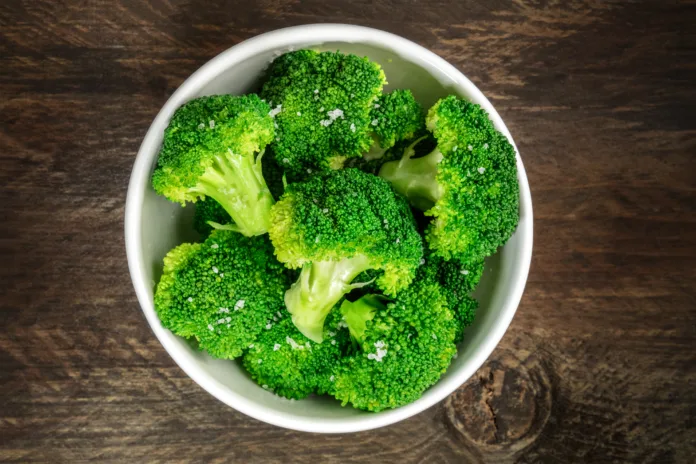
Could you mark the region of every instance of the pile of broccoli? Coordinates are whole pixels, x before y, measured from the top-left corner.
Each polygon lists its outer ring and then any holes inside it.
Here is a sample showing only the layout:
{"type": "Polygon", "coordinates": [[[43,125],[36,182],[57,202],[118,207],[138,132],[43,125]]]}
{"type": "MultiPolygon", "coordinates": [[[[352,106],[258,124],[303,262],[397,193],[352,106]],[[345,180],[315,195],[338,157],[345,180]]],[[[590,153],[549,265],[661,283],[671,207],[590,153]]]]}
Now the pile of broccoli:
{"type": "Polygon", "coordinates": [[[169,123],[151,182],[156,192],[177,203],[197,203],[193,226],[200,234],[201,242],[180,244],[164,257],[164,272],[155,292],[155,308],[163,325],[177,335],[190,339],[213,357],[238,360],[261,387],[285,398],[300,399],[312,394],[326,394],[357,408],[374,411],[402,406],[419,398],[447,369],[467,328],[473,321],[479,303],[471,296],[482,275],[485,260],[511,237],[519,221],[519,199],[515,151],[504,135],[496,130],[481,107],[456,96],[446,96],[425,112],[408,89],[382,93],[387,78],[378,63],[348,53],[301,50],[278,56],[265,75],[259,95],[217,95],[194,99],[178,109],[169,123]]]}

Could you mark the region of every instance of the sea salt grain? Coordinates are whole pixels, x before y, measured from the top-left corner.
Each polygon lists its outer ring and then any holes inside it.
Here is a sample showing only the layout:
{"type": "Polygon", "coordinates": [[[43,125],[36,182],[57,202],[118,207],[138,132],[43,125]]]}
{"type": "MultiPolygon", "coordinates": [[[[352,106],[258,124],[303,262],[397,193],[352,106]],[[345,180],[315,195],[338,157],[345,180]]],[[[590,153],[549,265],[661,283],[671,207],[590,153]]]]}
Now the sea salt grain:
{"type": "Polygon", "coordinates": [[[376,355],[375,353],[369,353],[367,357],[378,362],[381,362],[384,357],[385,357],[387,353],[386,349],[379,348],[378,347],[376,355]]]}
{"type": "Polygon", "coordinates": [[[282,111],[282,105],[279,104],[276,108],[272,109],[269,113],[269,115],[273,118],[282,111]]]}
{"type": "Polygon", "coordinates": [[[286,343],[288,343],[291,347],[294,350],[299,349],[303,349],[303,347],[298,344],[297,344],[295,340],[288,336],[286,336],[286,343]]]}

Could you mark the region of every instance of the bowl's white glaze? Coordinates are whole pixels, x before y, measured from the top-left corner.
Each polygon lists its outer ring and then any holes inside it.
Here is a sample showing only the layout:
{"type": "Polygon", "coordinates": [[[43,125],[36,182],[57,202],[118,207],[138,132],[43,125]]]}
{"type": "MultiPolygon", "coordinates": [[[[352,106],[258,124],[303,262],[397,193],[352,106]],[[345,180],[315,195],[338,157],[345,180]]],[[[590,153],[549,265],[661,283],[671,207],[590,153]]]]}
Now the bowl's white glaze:
{"type": "Polygon", "coordinates": [[[496,127],[514,143],[502,120],[485,96],[460,72],[444,60],[421,46],[393,34],[364,27],[333,24],[294,27],[270,32],[248,40],[218,55],[189,77],[166,103],[150,127],[139,150],[130,179],[125,216],[125,241],[130,273],[139,302],[156,336],[175,361],[190,377],[211,394],[226,404],[254,418],[279,426],[305,431],[329,433],[352,432],[380,427],[402,420],[420,412],[443,399],[469,378],[485,361],[504,334],[518,306],[527,278],[532,253],[532,204],[525,170],[518,154],[521,218],[517,231],[504,247],[488,261],[482,282],[477,290],[480,306],[475,322],[466,332],[466,340],[459,345],[458,355],[445,375],[416,402],[394,410],[371,414],[342,406],[331,398],[315,397],[293,402],[278,397],[258,387],[236,362],[213,359],[189,346],[186,342],[162,327],[153,308],[153,290],[161,272],[163,257],[170,248],[195,237],[191,227],[191,207],[183,208],[155,194],[149,183],[164,131],[174,111],[186,101],[199,96],[222,93],[240,94],[254,90],[260,74],[275,56],[287,51],[307,47],[343,51],[369,57],[382,65],[389,81],[387,88],[409,88],[426,108],[443,96],[454,93],[479,104],[487,110],[496,127]]]}

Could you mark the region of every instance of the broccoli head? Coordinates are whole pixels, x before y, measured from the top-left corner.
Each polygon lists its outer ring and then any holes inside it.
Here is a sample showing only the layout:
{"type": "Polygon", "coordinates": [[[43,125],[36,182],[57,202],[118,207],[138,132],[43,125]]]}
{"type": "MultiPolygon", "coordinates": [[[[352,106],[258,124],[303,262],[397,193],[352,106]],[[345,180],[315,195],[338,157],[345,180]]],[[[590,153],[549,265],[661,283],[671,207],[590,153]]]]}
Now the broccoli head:
{"type": "Polygon", "coordinates": [[[447,303],[457,323],[456,328],[455,343],[462,341],[464,328],[472,324],[478,307],[478,302],[470,295],[478,284],[481,278],[484,267],[483,260],[467,263],[454,259],[447,261],[431,252],[426,252],[424,257],[423,264],[419,270],[423,278],[438,282],[441,288],[441,293],[445,296],[447,303]]]}
{"type": "Polygon", "coordinates": [[[272,146],[278,163],[289,175],[292,180],[300,180],[315,172],[341,168],[346,158],[361,156],[372,145],[370,112],[386,81],[382,68],[366,58],[338,52],[319,52],[311,50],[300,50],[282,55],[272,62],[260,94],[272,107],[271,115],[275,118],[277,133],[272,146]]]}
{"type": "Polygon", "coordinates": [[[231,223],[231,217],[219,203],[210,197],[205,197],[204,199],[197,202],[195,206],[194,220],[193,225],[195,230],[200,233],[203,238],[207,238],[217,225],[225,225],[231,223]]]}
{"type": "Polygon", "coordinates": [[[287,311],[278,312],[269,330],[264,330],[243,356],[243,365],[258,384],[286,398],[301,399],[312,393],[323,394],[330,390],[333,381],[332,372],[338,362],[351,346],[349,334],[341,320],[341,313],[336,308],[328,315],[324,332],[325,343],[318,344],[311,341],[299,332],[288,315],[287,311]]]}
{"type": "Polygon", "coordinates": [[[187,201],[195,202],[208,196],[220,204],[231,217],[237,230],[247,236],[259,235],[267,232],[269,215],[273,200],[262,174],[261,160],[265,146],[274,138],[273,120],[268,114],[271,108],[254,94],[239,97],[228,95],[201,97],[188,102],[176,111],[165,132],[164,139],[152,181],[155,190],[169,199],[183,204],[187,201]]]}
{"type": "Polygon", "coordinates": [[[407,197],[411,204],[433,218],[426,232],[426,239],[436,254],[447,259],[454,257],[469,262],[476,262],[492,254],[507,241],[514,231],[519,220],[519,193],[515,150],[506,137],[495,129],[486,112],[479,105],[451,96],[438,101],[428,112],[426,123],[437,141],[437,147],[426,156],[414,158],[416,142],[406,150],[401,160],[384,163],[378,175],[388,180],[397,191],[407,197]]]}
{"type": "Polygon", "coordinates": [[[279,260],[292,268],[302,268],[299,278],[286,293],[285,302],[296,326],[306,337],[321,343],[325,316],[347,292],[365,283],[352,283],[358,275],[371,269],[382,271],[374,283],[387,294],[392,295],[409,285],[414,276],[422,255],[422,243],[409,207],[405,200],[394,192],[386,181],[380,178],[351,168],[312,177],[306,182],[290,184],[282,197],[272,208],[269,234],[279,260]]]}
{"type": "Polygon", "coordinates": [[[213,357],[231,359],[238,357],[271,322],[274,315],[284,310],[283,295],[289,284],[286,269],[273,257],[273,249],[267,237],[247,237],[232,231],[216,230],[202,243],[180,245],[169,252],[164,259],[164,271],[156,290],[154,301],[156,311],[163,325],[179,336],[196,339],[201,347],[213,357]]]}
{"type": "Polygon", "coordinates": [[[344,357],[334,370],[334,381],[331,393],[345,405],[350,403],[356,408],[375,411],[402,406],[419,398],[425,390],[435,383],[447,369],[456,351],[454,342],[456,329],[452,314],[439,284],[431,279],[418,278],[413,284],[400,292],[393,301],[386,301],[374,296],[365,296],[354,302],[344,301],[341,308],[351,332],[360,348],[354,354],[344,357]]]}
{"type": "MultiPolygon", "coordinates": [[[[371,122],[377,141],[376,145],[380,147],[382,153],[395,145],[399,141],[412,139],[418,134],[425,132],[425,117],[422,107],[415,99],[410,90],[397,89],[389,93],[381,95],[373,107],[371,114],[371,122]]],[[[378,157],[371,152],[372,157],[378,157]]]]}
{"type": "Polygon", "coordinates": [[[399,159],[408,145],[416,138],[426,133],[425,118],[422,108],[409,90],[397,90],[381,95],[371,111],[371,123],[373,127],[373,136],[374,142],[369,151],[360,158],[348,160],[348,165],[376,175],[383,164],[388,161],[399,159]]]}

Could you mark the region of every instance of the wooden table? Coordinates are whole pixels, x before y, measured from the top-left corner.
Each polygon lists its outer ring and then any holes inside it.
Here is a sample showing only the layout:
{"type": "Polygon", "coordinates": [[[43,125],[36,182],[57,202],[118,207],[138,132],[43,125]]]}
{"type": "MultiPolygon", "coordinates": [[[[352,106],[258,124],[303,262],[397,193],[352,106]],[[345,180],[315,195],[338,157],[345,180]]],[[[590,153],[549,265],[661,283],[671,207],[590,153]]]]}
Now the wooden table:
{"type": "Polygon", "coordinates": [[[694,462],[696,458],[696,61],[696,4],[692,1],[608,2],[596,0],[440,1],[201,1],[6,0],[0,3],[0,167],[1,199],[0,460],[14,462],[319,462],[694,462]],[[316,22],[343,22],[367,25],[397,33],[428,47],[457,66],[492,100],[516,139],[529,175],[535,210],[535,250],[529,282],[517,314],[504,339],[483,368],[446,401],[402,423],[379,430],[350,435],[326,436],[288,431],[258,422],[222,405],[191,381],[172,361],[149,329],[136,301],[127,270],[123,236],[124,201],[131,167],[146,129],[167,98],[188,75],[217,53],[247,38],[279,27],[316,22]]]}

